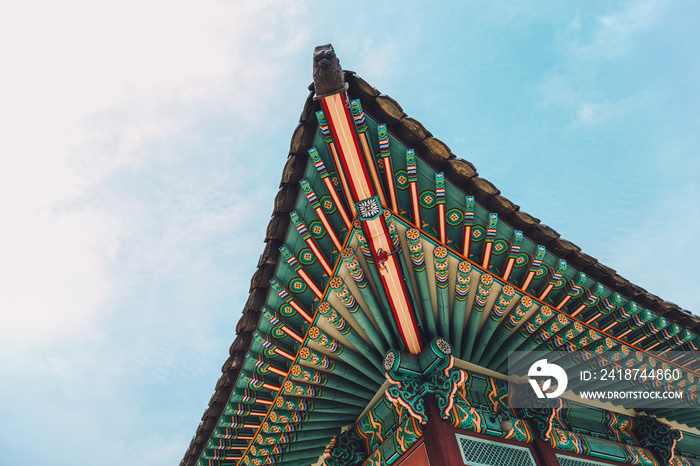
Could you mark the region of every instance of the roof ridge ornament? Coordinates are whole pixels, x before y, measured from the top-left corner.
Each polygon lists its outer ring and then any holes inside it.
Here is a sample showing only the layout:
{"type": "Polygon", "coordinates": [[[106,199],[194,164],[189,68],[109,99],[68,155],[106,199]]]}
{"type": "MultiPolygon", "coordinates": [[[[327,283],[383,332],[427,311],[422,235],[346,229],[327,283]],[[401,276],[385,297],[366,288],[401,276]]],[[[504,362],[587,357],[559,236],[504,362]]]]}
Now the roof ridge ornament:
{"type": "Polygon", "coordinates": [[[315,92],[314,100],[318,100],[339,93],[347,91],[349,87],[348,83],[344,81],[344,76],[342,68],[331,44],[326,44],[315,47],[313,57],[313,76],[315,92]]]}

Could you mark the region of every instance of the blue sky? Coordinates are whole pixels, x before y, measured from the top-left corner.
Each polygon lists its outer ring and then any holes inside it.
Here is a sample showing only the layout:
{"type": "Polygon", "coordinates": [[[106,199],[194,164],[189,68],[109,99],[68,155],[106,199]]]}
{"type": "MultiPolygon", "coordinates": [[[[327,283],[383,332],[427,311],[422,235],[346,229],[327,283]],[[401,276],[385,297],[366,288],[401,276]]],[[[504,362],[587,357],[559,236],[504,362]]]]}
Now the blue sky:
{"type": "Polygon", "coordinates": [[[210,397],[228,351],[258,257],[290,141],[311,80],[311,54],[315,45],[333,42],[342,64],[400,102],[404,109],[502,190],[504,195],[631,281],[698,314],[700,223],[700,67],[697,23],[700,7],[693,1],[577,2],[453,2],[426,8],[422,2],[406,2],[400,11],[389,4],[264,1],[108,1],[22,2],[9,0],[0,5],[0,137],[0,216],[0,465],[171,465],[180,462],[210,397]]]}

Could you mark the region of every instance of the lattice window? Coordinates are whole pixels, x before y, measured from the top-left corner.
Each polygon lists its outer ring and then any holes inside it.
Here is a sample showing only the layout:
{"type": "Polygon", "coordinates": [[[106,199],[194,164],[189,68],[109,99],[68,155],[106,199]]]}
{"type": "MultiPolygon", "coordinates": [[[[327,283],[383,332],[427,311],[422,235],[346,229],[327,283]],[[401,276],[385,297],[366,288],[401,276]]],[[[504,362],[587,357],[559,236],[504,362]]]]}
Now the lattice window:
{"type": "Polygon", "coordinates": [[[612,466],[608,463],[599,462],[581,458],[562,456],[564,455],[557,455],[557,457],[561,466],[612,466]]]}
{"type": "Polygon", "coordinates": [[[528,448],[505,444],[499,442],[464,436],[457,434],[456,435],[465,465],[474,466],[500,466],[504,465],[513,466],[535,466],[536,464],[532,455],[528,448]]]}

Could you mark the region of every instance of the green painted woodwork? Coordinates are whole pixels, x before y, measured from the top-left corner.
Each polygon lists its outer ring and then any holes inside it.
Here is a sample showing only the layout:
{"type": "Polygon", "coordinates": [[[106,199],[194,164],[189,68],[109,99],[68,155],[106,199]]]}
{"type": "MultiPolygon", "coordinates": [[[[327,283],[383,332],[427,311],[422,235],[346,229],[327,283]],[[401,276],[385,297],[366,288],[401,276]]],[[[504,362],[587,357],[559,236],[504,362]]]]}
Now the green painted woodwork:
{"type": "Polygon", "coordinates": [[[426,267],[424,250],[420,231],[414,228],[406,229],[405,234],[413,267],[414,276],[415,276],[422,310],[423,320],[426,326],[424,330],[429,338],[434,338],[437,334],[437,330],[435,317],[430,292],[430,287],[427,274],[426,267]]]}
{"type": "Polygon", "coordinates": [[[643,466],[661,466],[663,463],[658,462],[649,450],[635,446],[618,443],[560,429],[554,428],[552,431],[549,442],[552,447],[560,451],[580,454],[603,460],[610,460],[632,465],[643,466]]]}
{"type": "Polygon", "coordinates": [[[487,273],[483,273],[479,279],[473,305],[464,335],[462,338],[462,359],[471,360],[471,357],[475,341],[486,305],[494,282],[493,276],[487,273]]]}
{"type": "Polygon", "coordinates": [[[260,329],[253,332],[251,349],[248,351],[252,354],[260,354],[269,358],[276,358],[283,359],[277,351],[278,349],[285,352],[287,354],[294,354],[295,350],[293,346],[291,347],[287,346],[284,341],[264,332],[260,329]]]}
{"type": "Polygon", "coordinates": [[[309,412],[336,413],[345,414],[351,414],[356,412],[356,408],[354,408],[354,404],[339,404],[331,400],[321,399],[311,399],[304,397],[298,397],[283,394],[277,397],[274,405],[276,409],[309,412]]]}
{"type": "Polygon", "coordinates": [[[329,336],[318,327],[314,326],[309,329],[307,336],[307,342],[311,342],[315,343],[328,352],[332,353],[337,358],[341,358],[347,363],[368,372],[374,370],[382,372],[381,362],[370,356],[365,356],[354,352],[348,349],[341,343],[335,339],[329,336]]]}
{"type": "Polygon", "coordinates": [[[304,320],[298,316],[291,306],[284,306],[284,310],[287,311],[288,317],[283,317],[277,312],[272,310],[266,306],[260,309],[261,317],[258,324],[258,331],[272,336],[279,341],[291,346],[294,346],[296,340],[289,334],[303,335],[304,320]]]}
{"type": "MultiPolygon", "coordinates": [[[[337,276],[329,280],[329,285],[343,304],[370,339],[380,354],[384,354],[388,348],[384,339],[377,331],[374,326],[346,285],[341,277],[337,276]]],[[[377,316],[381,319],[381,313],[377,312],[377,316]]],[[[384,329],[388,332],[388,328],[384,329]]]]}
{"type": "MultiPolygon", "coordinates": [[[[318,307],[319,314],[325,318],[342,335],[372,364],[379,364],[380,357],[376,349],[366,342],[347,322],[345,318],[331,306],[327,301],[323,301],[318,307]]],[[[355,308],[351,312],[358,322],[361,321],[355,316],[360,315],[367,319],[366,315],[361,309],[358,313],[356,302],[354,302],[355,308]]],[[[370,335],[369,328],[374,329],[368,320],[362,322],[366,325],[359,325],[370,335]]],[[[341,278],[335,276],[331,281],[341,278]]]]}
{"type": "Polygon", "coordinates": [[[307,365],[309,365],[324,371],[336,374],[348,381],[359,385],[376,387],[378,389],[384,381],[384,377],[374,371],[361,371],[339,359],[335,359],[313,350],[305,346],[299,352],[299,361],[303,361],[307,365]]]}
{"type": "MultiPolygon", "coordinates": [[[[395,216],[389,210],[385,210],[385,221],[392,240],[393,251],[398,260],[401,271],[402,277],[410,277],[410,274],[407,262],[402,250],[399,232],[397,226],[397,222],[395,216]]],[[[419,308],[416,292],[413,286],[406,286],[413,310],[419,308]]],[[[425,333],[425,325],[420,312],[417,312],[415,316],[418,327],[425,333]]],[[[389,313],[389,321],[393,327],[395,335],[399,335],[398,327],[393,314],[389,313]]],[[[396,348],[406,349],[403,345],[403,341],[397,337],[400,344],[392,347],[396,348]]]]}
{"type": "Polygon", "coordinates": [[[443,246],[434,247],[433,256],[434,271],[436,284],[438,326],[438,335],[449,340],[450,313],[449,304],[449,292],[448,288],[449,284],[448,253],[447,249],[443,246]]]}
{"type": "Polygon", "coordinates": [[[611,313],[604,315],[595,321],[595,325],[600,329],[605,329],[612,325],[614,326],[623,327],[616,325],[627,321],[635,315],[642,311],[642,308],[633,302],[628,302],[625,304],[620,306],[611,313]]]}
{"type": "Polygon", "coordinates": [[[621,338],[631,343],[641,338],[646,338],[654,336],[658,332],[662,330],[670,324],[666,319],[659,317],[659,318],[651,320],[647,322],[643,325],[636,329],[632,332],[621,338]]]}
{"type": "MultiPolygon", "coordinates": [[[[242,454],[262,422],[280,432],[261,432],[241,464],[310,464],[315,462],[332,436],[359,416],[386,378],[381,358],[389,347],[404,353],[398,327],[381,282],[380,273],[358,221],[349,230],[340,213],[350,213],[327,141],[332,138],[323,115],[318,115],[321,126],[314,139],[291,216],[279,223],[285,231],[267,231],[280,255],[269,254],[265,260],[275,265],[269,293],[249,312],[259,319],[237,377],[232,392],[200,459],[200,464],[221,466],[236,463],[226,459],[242,454]],[[322,212],[342,246],[339,251],[318,215],[322,212]],[[340,298],[347,320],[327,302],[340,298]],[[313,282],[325,296],[319,298],[304,279],[313,282]],[[329,275],[320,263],[325,260],[334,273],[329,275]],[[342,335],[347,347],[333,336],[342,335]],[[324,180],[331,182],[331,193],[324,180]]],[[[652,365],[648,360],[630,362],[630,345],[657,350],[680,349],[689,353],[674,362],[700,371],[700,340],[698,336],[606,288],[528,238],[475,199],[473,193],[464,192],[419,157],[406,157],[408,148],[363,111],[359,102],[353,102],[350,109],[361,134],[366,135],[385,195],[389,193],[385,173],[390,161],[398,206],[395,212],[383,205],[386,225],[413,308],[424,348],[437,336],[446,339],[461,359],[504,373],[508,352],[547,349],[560,354],[584,349],[593,353],[607,349],[618,354],[616,364],[652,365]],[[421,220],[420,230],[411,225],[414,210],[408,183],[416,182],[421,220]],[[465,227],[472,227],[468,258],[462,257],[465,227]],[[492,246],[487,271],[482,268],[487,243],[492,246]],[[440,223],[444,221],[447,244],[440,244],[440,223]],[[502,278],[510,261],[513,265],[507,279],[502,278]],[[438,217],[439,205],[444,205],[445,219],[438,217]],[[578,311],[575,321],[565,315],[578,311]]],[[[603,416],[603,411],[569,404],[554,422],[556,429],[580,436],[591,456],[634,464],[645,464],[622,431],[605,427],[606,423],[625,422],[603,416]]],[[[391,464],[421,435],[419,423],[403,405],[394,406],[384,397],[375,404],[373,422],[385,421],[381,442],[365,419],[355,424],[367,446],[367,464],[391,464]]],[[[463,409],[454,422],[499,437],[505,436],[491,416],[497,409],[492,380],[474,375],[464,385],[464,397],[450,407],[463,409]]],[[[434,365],[432,380],[423,371],[423,362],[418,358],[419,372],[409,375],[411,364],[406,362],[404,380],[432,384],[430,390],[451,390],[456,385],[440,364],[434,365]]],[[[698,410],[658,408],[656,413],[700,428],[698,410]]],[[[515,420],[517,435],[526,435],[528,425],[515,420]]],[[[691,387],[698,382],[685,376],[678,384],[691,387]]],[[[564,433],[560,447],[577,440],[564,433]]],[[[684,454],[700,457],[700,452],[687,447],[684,454]]],[[[250,289],[262,289],[267,285],[254,280],[250,289]]]]}
{"type": "Polygon", "coordinates": [[[357,396],[366,399],[371,399],[377,390],[353,383],[336,375],[323,372],[296,364],[291,367],[290,373],[292,380],[305,382],[326,387],[343,392],[347,393],[352,396],[357,396]]]}
{"type": "Polygon", "coordinates": [[[354,252],[351,248],[345,248],[341,253],[341,257],[346,267],[354,281],[357,287],[359,292],[376,321],[384,339],[389,345],[394,347],[398,345],[398,341],[396,337],[398,330],[394,321],[394,328],[386,322],[393,321],[393,317],[387,309],[380,306],[372,288],[369,285],[363,270],[354,252]]]}
{"type": "Polygon", "coordinates": [[[457,271],[454,292],[452,319],[451,340],[454,345],[454,350],[456,354],[461,354],[462,342],[462,335],[465,323],[469,292],[471,284],[472,267],[470,263],[466,261],[461,261],[457,266],[457,271]]]}
{"type": "Polygon", "coordinates": [[[442,416],[446,416],[453,403],[454,395],[459,385],[464,383],[467,374],[463,371],[451,369],[454,363],[451,345],[444,339],[437,337],[431,341],[419,355],[390,350],[387,354],[384,361],[384,367],[387,373],[387,378],[391,384],[386,393],[387,398],[394,403],[398,403],[407,409],[410,415],[422,423],[427,422],[427,416],[425,412],[424,397],[427,393],[433,393],[442,416]]]}
{"type": "Polygon", "coordinates": [[[524,318],[533,306],[533,300],[527,296],[522,296],[518,304],[502,322],[500,326],[495,330],[488,341],[485,345],[482,356],[478,360],[478,364],[489,368],[489,363],[497,352],[503,348],[502,345],[524,318]]]}
{"type": "Polygon", "coordinates": [[[379,297],[381,307],[370,309],[376,309],[375,318],[381,319],[380,315],[382,311],[387,315],[387,319],[390,323],[397,339],[399,332],[395,319],[391,315],[389,301],[385,291],[381,285],[381,281],[378,268],[371,253],[359,220],[356,220],[353,224],[353,236],[357,239],[360,251],[362,251],[364,260],[367,266],[367,270],[372,281],[375,285],[374,289],[379,297]]]}
{"type": "MultiPolygon", "coordinates": [[[[571,320],[562,314],[557,314],[554,318],[549,320],[535,328],[535,325],[527,325],[522,328],[523,331],[519,335],[514,335],[510,338],[516,337],[515,342],[520,344],[511,351],[527,352],[525,351],[535,351],[543,342],[564,329],[569,328],[571,320]]],[[[507,363],[508,353],[502,354],[496,359],[501,362],[499,366],[494,365],[496,360],[492,361],[492,367],[497,367],[497,371],[504,373],[507,371],[507,363]]],[[[520,357],[516,354],[511,357],[512,362],[517,361],[520,357]]],[[[544,315],[549,308],[543,307],[541,310],[544,315]]]]}
{"type": "Polygon", "coordinates": [[[422,435],[422,431],[420,423],[414,418],[408,415],[402,415],[400,408],[397,412],[397,417],[401,418],[399,428],[395,429],[388,438],[387,441],[383,442],[368,458],[365,463],[366,466],[382,466],[395,464],[399,458],[419,440],[422,435]]]}
{"type": "Polygon", "coordinates": [[[512,302],[517,302],[520,296],[511,285],[504,285],[501,290],[493,306],[488,318],[479,332],[478,337],[475,343],[473,353],[470,359],[472,361],[479,361],[490,342],[492,336],[498,326],[505,317],[512,302]]]}

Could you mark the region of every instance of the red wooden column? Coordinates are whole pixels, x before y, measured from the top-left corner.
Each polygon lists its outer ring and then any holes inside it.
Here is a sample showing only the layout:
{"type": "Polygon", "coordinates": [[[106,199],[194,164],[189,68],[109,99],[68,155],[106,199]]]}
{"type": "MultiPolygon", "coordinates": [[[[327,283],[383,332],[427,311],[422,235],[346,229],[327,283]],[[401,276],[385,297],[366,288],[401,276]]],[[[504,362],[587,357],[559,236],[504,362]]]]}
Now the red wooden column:
{"type": "MultiPolygon", "coordinates": [[[[449,422],[441,418],[437,403],[432,395],[426,395],[423,399],[425,403],[428,421],[423,427],[423,442],[429,463],[425,463],[426,466],[464,466],[459,444],[455,434],[459,432],[451,426],[449,422]]],[[[538,466],[560,466],[555,450],[546,440],[542,440],[540,433],[534,423],[529,423],[533,433],[534,441],[530,449],[538,466]]],[[[497,441],[497,437],[492,437],[485,434],[463,433],[476,438],[484,438],[497,441]]],[[[520,444],[518,442],[504,440],[504,443],[520,444]]]]}
{"type": "Polygon", "coordinates": [[[432,394],[424,397],[428,422],[423,427],[423,436],[429,462],[431,466],[464,466],[464,464],[454,429],[447,421],[441,418],[437,403],[432,394]]]}
{"type": "Polygon", "coordinates": [[[556,450],[546,441],[542,439],[541,434],[534,422],[527,422],[533,431],[534,441],[533,449],[538,463],[543,466],[561,466],[556,455],[556,450]]]}
{"type": "Polygon", "coordinates": [[[422,441],[413,447],[401,458],[397,464],[397,466],[429,466],[430,464],[427,455],[425,443],[422,441]]]}

